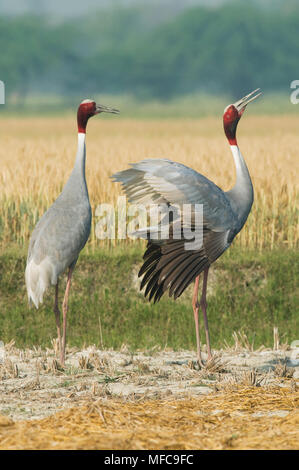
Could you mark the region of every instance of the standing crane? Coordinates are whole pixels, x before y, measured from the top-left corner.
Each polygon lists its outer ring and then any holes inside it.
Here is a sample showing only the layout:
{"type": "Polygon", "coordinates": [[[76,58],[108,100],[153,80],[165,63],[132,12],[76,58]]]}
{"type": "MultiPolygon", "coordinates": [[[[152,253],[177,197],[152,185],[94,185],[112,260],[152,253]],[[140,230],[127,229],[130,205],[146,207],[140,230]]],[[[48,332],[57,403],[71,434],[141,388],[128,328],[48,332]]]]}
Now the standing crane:
{"type": "MultiPolygon", "coordinates": [[[[230,146],[236,169],[236,184],[230,191],[225,192],[210,180],[187,166],[165,159],[148,159],[131,165],[131,168],[111,175],[115,182],[120,182],[130,202],[137,204],[177,206],[203,204],[202,243],[198,249],[186,249],[189,241],[183,236],[179,239],[173,236],[175,220],[170,223],[168,238],[158,237],[152,227],[135,232],[148,240],[147,248],[144,254],[144,263],[139,272],[139,277],[143,276],[140,289],[146,287],[144,295],[149,295],[149,300],[158,301],[168,289],[169,295],[177,299],[191,283],[195,281],[192,304],[196,331],[198,365],[203,366],[200,343],[198,311],[201,306],[204,323],[208,356],[209,361],[212,357],[208,325],[206,296],[209,267],[228,248],[247,220],[254,198],[252,182],[244,159],[237,144],[236,131],[238,123],[247,105],[261,94],[258,88],[235,103],[226,107],[223,116],[224,131],[230,146]],[[198,303],[199,277],[203,271],[203,282],[201,299],[198,303]]],[[[182,224],[180,234],[184,233],[182,224]]]]}
{"type": "Polygon", "coordinates": [[[85,175],[86,150],[85,146],[86,128],[89,118],[103,112],[118,114],[118,110],[101,105],[97,105],[95,101],[87,99],[80,104],[77,112],[78,140],[77,153],[73,170],[61,193],[52,205],[41,218],[34,229],[30,240],[25,275],[29,304],[33,304],[38,308],[43,301],[44,292],[51,284],[55,286],[55,299],[54,306],[60,354],[60,362],[63,367],[65,363],[66,331],[69,291],[70,292],[72,274],[80,252],[86,244],[90,233],[91,223],[91,211],[85,175]],[[61,336],[61,328],[60,311],[58,305],[59,276],[68,268],[67,283],[62,307],[63,315],[63,332],[61,336]]]}

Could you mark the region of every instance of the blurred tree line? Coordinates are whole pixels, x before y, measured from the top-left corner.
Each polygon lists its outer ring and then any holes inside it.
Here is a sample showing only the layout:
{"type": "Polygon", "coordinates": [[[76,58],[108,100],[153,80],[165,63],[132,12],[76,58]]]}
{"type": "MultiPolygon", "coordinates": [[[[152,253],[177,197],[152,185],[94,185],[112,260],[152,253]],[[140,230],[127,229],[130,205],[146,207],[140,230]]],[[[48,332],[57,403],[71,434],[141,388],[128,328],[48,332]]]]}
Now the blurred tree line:
{"type": "Polygon", "coordinates": [[[298,77],[298,54],[299,11],[295,9],[267,9],[241,2],[236,2],[213,8],[194,7],[169,18],[162,15],[160,19],[147,7],[134,7],[102,10],[91,16],[58,23],[41,16],[0,17],[0,79],[5,82],[7,94],[16,96],[20,103],[28,93],[59,94],[65,96],[79,93],[83,96],[101,93],[114,94],[128,93],[144,99],[153,98],[165,99],[193,92],[226,93],[236,96],[260,86],[265,90],[278,91],[288,89],[290,82],[298,77]]]}

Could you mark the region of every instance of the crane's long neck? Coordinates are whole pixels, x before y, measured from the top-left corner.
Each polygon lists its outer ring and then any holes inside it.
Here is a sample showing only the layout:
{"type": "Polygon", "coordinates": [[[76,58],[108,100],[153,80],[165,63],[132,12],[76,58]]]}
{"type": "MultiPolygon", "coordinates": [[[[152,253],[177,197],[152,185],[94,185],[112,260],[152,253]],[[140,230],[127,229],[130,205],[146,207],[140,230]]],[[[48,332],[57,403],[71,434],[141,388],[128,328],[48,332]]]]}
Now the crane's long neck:
{"type": "Polygon", "coordinates": [[[241,229],[247,219],[249,213],[251,209],[253,203],[254,195],[252,183],[250,175],[247,166],[243,157],[236,142],[230,145],[230,146],[234,160],[236,171],[236,182],[234,187],[229,191],[227,193],[231,201],[234,210],[238,218],[241,229]]]}
{"type": "Polygon", "coordinates": [[[63,198],[68,198],[74,201],[81,201],[84,199],[88,198],[88,193],[85,175],[85,162],[86,158],[85,137],[85,133],[78,132],[78,141],[77,152],[74,167],[70,176],[62,192],[63,198]]]}
{"type": "Polygon", "coordinates": [[[82,132],[78,132],[78,141],[76,158],[75,162],[74,169],[77,172],[82,175],[82,176],[85,181],[85,171],[86,151],[85,140],[86,134],[82,132]]]}

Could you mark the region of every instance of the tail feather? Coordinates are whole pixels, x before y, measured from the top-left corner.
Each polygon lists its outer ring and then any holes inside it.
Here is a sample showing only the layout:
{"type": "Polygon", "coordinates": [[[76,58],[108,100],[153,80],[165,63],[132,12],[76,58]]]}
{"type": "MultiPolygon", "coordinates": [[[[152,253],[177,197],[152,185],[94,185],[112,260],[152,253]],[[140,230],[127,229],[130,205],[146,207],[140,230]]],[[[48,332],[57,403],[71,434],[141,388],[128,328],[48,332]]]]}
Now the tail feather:
{"type": "Polygon", "coordinates": [[[27,290],[29,305],[34,304],[37,309],[43,301],[43,295],[52,282],[52,284],[57,284],[57,278],[53,271],[53,267],[49,259],[50,258],[45,258],[40,264],[36,264],[32,258],[27,264],[25,272],[25,278],[27,290]]]}

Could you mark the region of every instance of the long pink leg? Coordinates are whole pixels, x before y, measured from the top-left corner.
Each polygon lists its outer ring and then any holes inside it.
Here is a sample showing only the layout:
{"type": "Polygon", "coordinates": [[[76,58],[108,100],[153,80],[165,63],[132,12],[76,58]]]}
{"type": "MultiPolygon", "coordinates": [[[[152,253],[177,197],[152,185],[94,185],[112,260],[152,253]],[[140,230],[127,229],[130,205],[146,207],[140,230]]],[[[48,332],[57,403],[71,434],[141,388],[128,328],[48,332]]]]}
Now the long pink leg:
{"type": "Polygon", "coordinates": [[[207,347],[208,355],[208,360],[212,358],[212,356],[210,344],[209,331],[208,326],[207,311],[207,307],[206,296],[207,286],[208,274],[209,268],[208,268],[204,270],[203,283],[201,301],[200,299],[200,304],[203,314],[205,330],[207,347]]]}
{"type": "Polygon", "coordinates": [[[62,339],[61,360],[61,365],[64,366],[65,364],[65,358],[66,338],[66,331],[67,321],[68,301],[69,293],[71,285],[71,280],[73,269],[74,268],[69,268],[68,276],[67,281],[65,293],[63,303],[63,335],[62,339]]]}
{"type": "Polygon", "coordinates": [[[62,345],[61,338],[61,334],[60,315],[60,311],[58,305],[58,293],[59,281],[57,281],[57,283],[55,287],[55,299],[54,310],[56,322],[57,329],[57,333],[59,346],[59,351],[61,354],[62,345]]]}
{"type": "Polygon", "coordinates": [[[199,309],[198,297],[199,279],[200,276],[197,276],[195,280],[194,290],[192,302],[194,317],[196,333],[197,350],[197,354],[198,364],[202,367],[203,367],[200,344],[199,329],[198,311],[199,309]]]}

